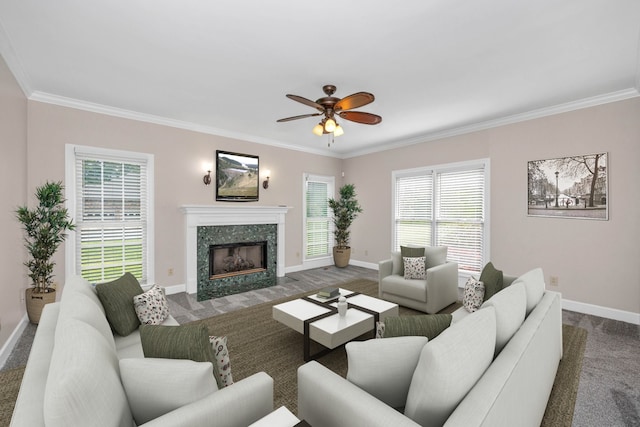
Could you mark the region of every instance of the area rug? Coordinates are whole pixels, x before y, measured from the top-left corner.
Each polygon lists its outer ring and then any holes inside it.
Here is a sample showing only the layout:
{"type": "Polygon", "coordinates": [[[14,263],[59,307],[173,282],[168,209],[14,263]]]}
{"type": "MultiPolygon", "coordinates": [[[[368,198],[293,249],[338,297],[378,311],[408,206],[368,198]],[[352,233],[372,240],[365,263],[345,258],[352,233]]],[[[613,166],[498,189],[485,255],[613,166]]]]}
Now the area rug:
{"type": "Polygon", "coordinates": [[[0,427],[4,427],[9,426],[11,418],[24,372],[25,366],[4,371],[0,371],[0,427]]]}
{"type": "MultiPolygon", "coordinates": [[[[227,335],[233,377],[236,381],[263,370],[274,379],[274,408],[285,406],[295,414],[297,410],[297,368],[303,364],[303,339],[302,335],[272,319],[272,306],[302,296],[298,295],[197,321],[205,323],[212,335],[227,335]]],[[[551,397],[542,425],[547,426],[571,426],[578,384],[586,340],[586,330],[563,324],[564,357],[560,364],[551,397]]],[[[347,370],[347,357],[343,346],[316,360],[322,364],[345,378],[347,370]]],[[[377,297],[377,282],[365,278],[338,285],[344,288],[377,297]]],[[[424,314],[400,306],[400,315],[424,314]]],[[[457,303],[446,308],[441,312],[451,312],[461,305],[457,303]]]]}

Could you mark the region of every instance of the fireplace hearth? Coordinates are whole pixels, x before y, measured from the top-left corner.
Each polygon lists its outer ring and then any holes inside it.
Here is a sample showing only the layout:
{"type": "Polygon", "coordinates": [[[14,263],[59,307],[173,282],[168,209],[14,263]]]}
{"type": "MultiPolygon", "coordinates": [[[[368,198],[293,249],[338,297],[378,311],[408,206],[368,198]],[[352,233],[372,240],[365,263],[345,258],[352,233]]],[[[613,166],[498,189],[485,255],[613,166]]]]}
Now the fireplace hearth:
{"type": "Polygon", "coordinates": [[[267,264],[267,241],[262,241],[258,242],[247,242],[213,245],[209,245],[209,268],[210,280],[248,274],[258,273],[266,270],[267,264]]]}

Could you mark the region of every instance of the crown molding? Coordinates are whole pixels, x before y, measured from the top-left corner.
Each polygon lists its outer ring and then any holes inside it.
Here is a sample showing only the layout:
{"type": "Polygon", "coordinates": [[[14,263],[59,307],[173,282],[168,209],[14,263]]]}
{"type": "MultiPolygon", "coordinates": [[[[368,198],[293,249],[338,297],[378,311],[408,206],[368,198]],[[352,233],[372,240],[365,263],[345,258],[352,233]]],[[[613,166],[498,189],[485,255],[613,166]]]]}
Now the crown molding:
{"type": "Polygon", "coordinates": [[[5,61],[9,69],[23,92],[28,99],[33,91],[24,71],[24,68],[13,48],[9,38],[5,30],[1,20],[0,21],[0,55],[5,61]]]}
{"type": "Polygon", "coordinates": [[[470,133],[540,118],[610,103],[633,98],[640,96],[640,90],[637,88],[629,88],[624,90],[596,96],[553,106],[491,120],[476,123],[436,132],[423,134],[415,136],[405,139],[401,139],[389,142],[374,148],[354,151],[346,154],[343,158],[355,157],[413,145],[470,133]]]}

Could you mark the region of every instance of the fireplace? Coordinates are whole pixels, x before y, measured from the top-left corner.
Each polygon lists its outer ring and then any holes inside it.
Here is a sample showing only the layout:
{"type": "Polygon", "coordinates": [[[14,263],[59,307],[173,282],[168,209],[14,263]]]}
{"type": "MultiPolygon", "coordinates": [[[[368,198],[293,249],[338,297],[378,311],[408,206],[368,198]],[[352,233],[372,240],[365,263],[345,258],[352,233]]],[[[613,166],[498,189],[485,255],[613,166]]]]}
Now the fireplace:
{"type": "Polygon", "coordinates": [[[209,246],[209,275],[211,280],[242,275],[262,272],[267,270],[267,241],[260,241],[258,242],[247,242],[223,244],[213,244],[209,246]]]}

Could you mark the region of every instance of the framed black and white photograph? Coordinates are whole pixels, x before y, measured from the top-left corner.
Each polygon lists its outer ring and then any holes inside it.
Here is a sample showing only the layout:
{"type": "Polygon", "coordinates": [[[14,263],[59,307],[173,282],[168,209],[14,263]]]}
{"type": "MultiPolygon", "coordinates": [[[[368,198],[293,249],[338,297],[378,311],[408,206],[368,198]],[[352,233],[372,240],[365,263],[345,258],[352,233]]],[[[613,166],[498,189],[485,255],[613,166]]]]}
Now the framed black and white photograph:
{"type": "Polygon", "coordinates": [[[602,153],[529,161],[528,166],[528,216],[534,216],[607,220],[609,203],[608,192],[608,157],[607,152],[602,153]]]}
{"type": "Polygon", "coordinates": [[[257,201],[259,197],[259,156],[216,150],[216,201],[257,201]]]}

